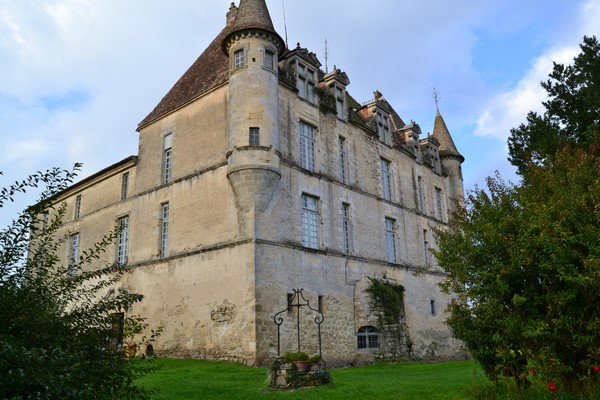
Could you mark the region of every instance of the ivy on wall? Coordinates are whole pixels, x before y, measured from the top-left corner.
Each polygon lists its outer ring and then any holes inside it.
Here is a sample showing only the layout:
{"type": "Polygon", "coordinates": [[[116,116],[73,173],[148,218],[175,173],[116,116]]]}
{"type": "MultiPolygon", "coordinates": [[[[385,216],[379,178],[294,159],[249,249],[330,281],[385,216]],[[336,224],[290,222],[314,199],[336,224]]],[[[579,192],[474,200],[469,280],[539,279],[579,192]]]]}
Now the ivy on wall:
{"type": "Polygon", "coordinates": [[[404,294],[405,288],[401,285],[383,281],[375,278],[369,278],[371,285],[365,290],[370,295],[374,309],[381,313],[382,323],[387,324],[398,324],[404,315],[404,294]]]}

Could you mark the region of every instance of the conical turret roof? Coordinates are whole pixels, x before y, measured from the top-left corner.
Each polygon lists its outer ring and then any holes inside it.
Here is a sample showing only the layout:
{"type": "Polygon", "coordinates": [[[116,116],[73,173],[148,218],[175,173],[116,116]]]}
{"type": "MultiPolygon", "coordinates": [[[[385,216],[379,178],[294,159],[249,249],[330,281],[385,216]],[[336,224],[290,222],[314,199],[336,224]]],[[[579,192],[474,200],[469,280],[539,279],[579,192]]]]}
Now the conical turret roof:
{"type": "Polygon", "coordinates": [[[452,157],[457,157],[461,159],[461,163],[464,162],[464,158],[457,149],[452,138],[445,122],[438,108],[436,114],[435,123],[434,121],[433,137],[438,140],[440,144],[439,153],[441,157],[447,156],[452,157]]]}
{"type": "Polygon", "coordinates": [[[241,0],[233,29],[234,32],[239,30],[255,28],[262,29],[276,34],[265,0],[241,0]]]}
{"type": "Polygon", "coordinates": [[[227,53],[227,49],[230,37],[239,32],[246,30],[261,30],[273,35],[277,44],[280,55],[282,54],[285,49],[285,43],[278,33],[275,30],[266,4],[265,0],[240,0],[240,4],[238,8],[237,15],[232,29],[230,33],[223,42],[223,48],[227,53]]]}

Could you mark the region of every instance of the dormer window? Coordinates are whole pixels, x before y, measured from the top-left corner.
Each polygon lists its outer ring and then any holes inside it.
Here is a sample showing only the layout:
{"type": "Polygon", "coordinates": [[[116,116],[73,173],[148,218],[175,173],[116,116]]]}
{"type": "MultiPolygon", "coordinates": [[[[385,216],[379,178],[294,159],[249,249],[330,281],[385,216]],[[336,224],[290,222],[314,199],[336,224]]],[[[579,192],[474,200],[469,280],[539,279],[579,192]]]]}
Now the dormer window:
{"type": "Polygon", "coordinates": [[[336,110],[337,118],[344,120],[344,92],[340,87],[336,86],[335,88],[336,106],[336,110]]]}
{"type": "Polygon", "coordinates": [[[378,110],[376,112],[376,124],[377,132],[379,136],[379,140],[389,145],[391,142],[390,128],[389,117],[385,114],[378,110]]]}
{"type": "Polygon", "coordinates": [[[301,98],[306,100],[311,103],[315,103],[315,98],[314,94],[315,88],[315,78],[316,74],[315,71],[300,63],[297,63],[297,71],[298,75],[297,84],[298,93],[301,98]]]}
{"type": "Polygon", "coordinates": [[[242,49],[241,49],[234,52],[234,68],[237,69],[245,67],[246,63],[246,59],[244,50],[242,49]]]}

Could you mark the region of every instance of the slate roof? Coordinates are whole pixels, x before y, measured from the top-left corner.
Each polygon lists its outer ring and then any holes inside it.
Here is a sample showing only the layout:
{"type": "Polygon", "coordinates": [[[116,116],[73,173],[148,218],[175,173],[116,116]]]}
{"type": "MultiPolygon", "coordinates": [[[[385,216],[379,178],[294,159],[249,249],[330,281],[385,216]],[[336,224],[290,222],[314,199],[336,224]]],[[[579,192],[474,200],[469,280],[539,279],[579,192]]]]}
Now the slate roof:
{"type": "Polygon", "coordinates": [[[439,151],[440,156],[452,156],[460,158],[462,163],[464,162],[464,158],[459,152],[456,147],[448,129],[443,118],[440,113],[438,108],[434,124],[433,134],[432,136],[437,139],[440,144],[439,151]]]}
{"type": "Polygon", "coordinates": [[[223,50],[230,34],[247,29],[259,29],[273,34],[278,42],[280,55],[285,51],[285,45],[283,40],[275,31],[265,0],[241,0],[236,12],[235,17],[230,20],[226,26],[194,63],[175,84],[149,115],[144,118],[138,125],[138,131],[151,123],[172,112],[227,81],[229,76],[228,72],[228,54],[223,50]]]}
{"type": "Polygon", "coordinates": [[[233,21],[228,24],[225,27],[193,64],[162,99],[150,114],[143,119],[138,125],[138,131],[144,127],[197,98],[203,94],[213,89],[226,82],[229,78],[228,57],[222,50],[221,46],[223,41],[232,30],[234,23],[233,21]]]}
{"type": "Polygon", "coordinates": [[[234,32],[246,29],[260,29],[277,34],[274,28],[265,0],[241,0],[240,3],[233,30],[234,32]]]}

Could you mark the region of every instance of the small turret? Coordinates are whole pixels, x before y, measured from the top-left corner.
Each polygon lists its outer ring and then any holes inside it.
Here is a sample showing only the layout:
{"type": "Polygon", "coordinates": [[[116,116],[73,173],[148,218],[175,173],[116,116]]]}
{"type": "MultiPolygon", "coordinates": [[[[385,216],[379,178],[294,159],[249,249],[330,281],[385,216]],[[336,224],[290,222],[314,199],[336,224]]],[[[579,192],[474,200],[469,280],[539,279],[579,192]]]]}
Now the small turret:
{"type": "Polygon", "coordinates": [[[278,60],[285,48],[284,42],[274,29],[266,4],[264,0],[241,0],[238,9],[231,8],[227,18],[236,17],[231,31],[224,39],[222,45],[223,51],[229,56],[229,68],[228,123],[228,178],[233,189],[240,219],[246,222],[243,235],[255,236],[253,220],[256,212],[261,212],[267,210],[280,178],[279,131],[279,95],[278,60]]]}
{"type": "Polygon", "coordinates": [[[451,211],[454,210],[454,199],[464,199],[464,190],[461,164],[464,162],[464,158],[457,149],[438,107],[436,107],[436,115],[433,132],[433,136],[439,143],[439,153],[444,174],[448,176],[449,181],[448,186],[448,195],[451,200],[450,205],[451,211]]]}

